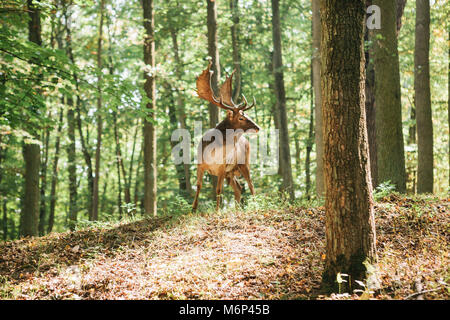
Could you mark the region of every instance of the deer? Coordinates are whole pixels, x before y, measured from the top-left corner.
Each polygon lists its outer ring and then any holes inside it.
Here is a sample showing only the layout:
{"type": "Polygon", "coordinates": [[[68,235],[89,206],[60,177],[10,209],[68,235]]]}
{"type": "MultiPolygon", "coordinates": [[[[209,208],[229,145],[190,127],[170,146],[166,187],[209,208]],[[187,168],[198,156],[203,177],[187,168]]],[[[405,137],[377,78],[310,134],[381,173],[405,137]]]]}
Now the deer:
{"type": "Polygon", "coordinates": [[[198,97],[207,101],[226,111],[226,118],[215,127],[207,131],[203,136],[198,146],[197,152],[198,156],[197,173],[197,189],[192,208],[193,213],[197,210],[199,193],[202,187],[203,177],[206,170],[210,175],[217,176],[216,199],[216,212],[220,207],[220,203],[224,180],[233,188],[236,204],[240,203],[242,188],[236,178],[242,175],[248,184],[251,194],[255,195],[254,187],[250,175],[250,143],[243,135],[243,133],[257,133],[261,128],[244,112],[255,106],[256,101],[253,96],[253,102],[250,106],[242,93],[242,103],[236,104],[232,98],[232,80],[235,70],[225,80],[219,89],[219,98],[215,95],[211,85],[211,80],[213,71],[210,71],[212,63],[210,60],[208,67],[197,77],[196,84],[198,97]]]}

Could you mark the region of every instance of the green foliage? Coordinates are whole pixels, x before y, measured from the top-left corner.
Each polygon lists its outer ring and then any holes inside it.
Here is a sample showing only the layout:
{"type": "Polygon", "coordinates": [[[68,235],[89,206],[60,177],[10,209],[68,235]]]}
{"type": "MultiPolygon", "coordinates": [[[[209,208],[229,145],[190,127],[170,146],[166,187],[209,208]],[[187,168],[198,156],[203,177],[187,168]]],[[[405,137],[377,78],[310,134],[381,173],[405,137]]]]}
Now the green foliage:
{"type": "Polygon", "coordinates": [[[373,193],[373,197],[375,201],[378,201],[387,196],[388,196],[394,192],[396,188],[394,187],[396,186],[389,181],[387,181],[382,183],[377,187],[376,188],[373,193]]]}

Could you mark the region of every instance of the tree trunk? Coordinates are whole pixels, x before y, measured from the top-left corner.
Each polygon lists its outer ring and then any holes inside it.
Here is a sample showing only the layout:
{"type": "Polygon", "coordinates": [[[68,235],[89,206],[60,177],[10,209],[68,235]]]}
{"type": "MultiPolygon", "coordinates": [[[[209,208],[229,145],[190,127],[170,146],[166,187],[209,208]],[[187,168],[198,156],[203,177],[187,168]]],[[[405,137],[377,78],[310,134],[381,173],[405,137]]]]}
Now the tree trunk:
{"type": "Polygon", "coordinates": [[[240,31],[239,26],[239,0],[230,0],[230,8],[232,20],[231,33],[232,46],[233,52],[232,51],[234,69],[236,70],[234,76],[234,84],[233,101],[237,102],[240,95],[241,89],[241,58],[239,40],[239,35],[240,31]]]}
{"type": "MultiPolygon", "coordinates": [[[[81,148],[82,152],[87,168],[87,180],[88,192],[87,201],[88,205],[87,206],[88,218],[92,217],[92,208],[93,186],[94,180],[93,173],[93,169],[91,155],[89,151],[88,140],[84,138],[84,134],[82,129],[81,110],[81,98],[79,94],[80,90],[78,83],[78,77],[76,73],[74,73],[75,84],[77,93],[77,100],[75,106],[75,121],[76,125],[80,138],[81,148]]],[[[70,14],[67,12],[69,8],[63,5],[63,13],[65,22],[66,38],[66,52],[72,64],[75,64],[75,59],[73,54],[71,32],[71,27],[69,23],[70,19],[70,14]]],[[[62,49],[62,43],[58,46],[62,49]]],[[[57,42],[62,42],[59,38],[57,42]]]]}
{"type": "MultiPolygon", "coordinates": [[[[117,112],[113,111],[113,117],[114,135],[116,147],[116,164],[117,168],[118,184],[118,205],[119,219],[123,218],[122,197],[122,193],[121,172],[121,168],[122,158],[120,148],[120,147],[117,124],[117,112]]],[[[124,172],[124,180],[126,180],[126,177],[124,172]]],[[[130,203],[128,202],[126,201],[126,203],[130,203]]]]}
{"type": "Polygon", "coordinates": [[[405,165],[404,144],[402,130],[401,99],[399,67],[399,57],[398,57],[396,24],[397,22],[397,13],[396,2],[389,0],[377,0],[373,2],[381,8],[381,16],[383,20],[381,29],[374,29],[374,46],[373,50],[375,75],[375,99],[377,107],[376,116],[377,174],[378,182],[381,183],[389,181],[395,185],[397,191],[402,192],[406,192],[406,176],[405,165]]]}
{"type": "MultiPolygon", "coordinates": [[[[24,143],[23,148],[23,154],[25,163],[24,186],[23,208],[21,218],[20,232],[21,236],[38,236],[39,210],[39,203],[40,199],[39,186],[40,148],[40,144],[24,143]]],[[[28,12],[30,19],[28,25],[29,37],[29,41],[33,42],[40,46],[42,45],[41,34],[40,10],[35,7],[32,0],[27,0],[28,12]]],[[[36,131],[32,134],[36,137],[36,131]]]]}
{"type": "MultiPolygon", "coordinates": [[[[373,59],[373,45],[368,45],[365,52],[366,64],[366,80],[365,89],[366,99],[365,103],[366,115],[366,123],[368,136],[369,150],[370,163],[372,182],[372,188],[378,186],[377,165],[377,153],[376,130],[376,116],[375,93],[375,75],[373,59]]],[[[401,20],[406,2],[406,0],[397,0],[397,36],[401,27],[401,20]]],[[[373,33],[367,28],[365,30],[365,41],[371,44],[372,37],[373,33]]],[[[366,0],[366,8],[372,4],[372,0],[366,0]]]]}
{"type": "Polygon", "coordinates": [[[42,236],[45,234],[45,229],[47,209],[46,205],[47,199],[46,200],[47,178],[48,157],[49,149],[49,145],[50,133],[49,128],[45,128],[43,136],[44,145],[43,160],[41,157],[41,171],[40,176],[41,180],[40,193],[40,208],[38,229],[39,235],[42,236]]]}
{"type": "MultiPolygon", "coordinates": [[[[272,102],[272,98],[271,101],[271,113],[273,117],[275,129],[280,131],[280,124],[279,113],[278,111],[276,102],[272,102]]],[[[270,57],[267,64],[267,68],[269,72],[269,76],[273,76],[273,51],[270,51],[269,55],[270,57]]],[[[278,169],[277,173],[279,176],[283,176],[283,166],[280,160],[281,158],[281,150],[279,147],[278,154],[278,169]]],[[[269,81],[269,88],[274,97],[275,95],[276,97],[275,89],[273,81],[269,81]]]]}
{"type": "MultiPolygon", "coordinates": [[[[365,51],[365,68],[366,72],[365,93],[365,103],[366,123],[368,140],[372,185],[372,189],[378,185],[377,168],[377,156],[376,133],[376,120],[375,116],[376,112],[375,97],[375,75],[373,59],[373,46],[370,41],[371,40],[371,33],[368,28],[365,28],[365,39],[370,45],[367,45],[365,51]]],[[[372,1],[366,1],[366,6],[370,6],[372,1]]]]}
{"type": "MultiPolygon", "coordinates": [[[[178,81],[182,82],[183,69],[183,65],[179,53],[177,36],[178,36],[177,32],[172,28],[171,32],[174,54],[176,65],[176,72],[178,81]]],[[[177,97],[176,101],[179,121],[182,129],[187,129],[186,120],[185,108],[185,104],[182,92],[178,87],[176,89],[177,93],[177,97]]],[[[179,187],[183,186],[182,190],[183,189],[187,196],[191,196],[193,191],[192,190],[191,179],[190,166],[189,162],[183,165],[184,173],[184,183],[179,187]]]]}
{"type": "Polygon", "coordinates": [[[283,177],[282,190],[288,192],[291,200],[295,199],[292,173],[289,140],[288,124],[286,110],[286,98],[285,94],[284,81],[282,57],[281,34],[281,30],[279,8],[279,0],[272,0],[272,23],[273,45],[274,48],[273,63],[274,84],[277,101],[277,107],[280,123],[280,147],[281,155],[280,160],[283,167],[283,177]]]}
{"type": "Polygon", "coordinates": [[[146,105],[146,118],[144,118],[144,180],[145,187],[144,194],[144,204],[145,214],[156,216],[157,212],[157,164],[156,153],[157,149],[156,130],[156,88],[154,71],[155,65],[155,53],[154,30],[155,23],[154,21],[153,0],[144,0],[143,5],[144,27],[145,31],[144,42],[144,63],[151,67],[151,73],[145,72],[144,76],[145,80],[144,88],[147,97],[150,101],[146,105]]]}
{"type": "Polygon", "coordinates": [[[417,191],[419,193],[433,193],[433,131],[430,90],[429,46],[430,40],[430,5],[429,0],[417,0],[416,3],[415,44],[414,65],[415,63],[414,76],[416,115],[418,151],[417,191]]]}
{"type": "Polygon", "coordinates": [[[363,43],[365,6],[363,0],[347,1],[321,0],[322,36],[321,49],[322,75],[321,84],[322,98],[324,150],[324,166],[326,193],[326,253],[325,268],[322,280],[323,289],[337,291],[336,278],[338,273],[349,274],[349,279],[340,290],[349,291],[354,288],[355,280],[365,280],[366,272],[363,263],[367,258],[371,264],[376,259],[375,242],[375,230],[372,194],[370,186],[370,172],[366,129],[365,125],[364,78],[364,48],[363,43]]]}
{"type": "Polygon", "coordinates": [[[62,129],[64,108],[61,108],[60,112],[56,138],[54,155],[52,173],[50,200],[49,216],[48,220],[47,233],[49,233],[53,230],[55,212],[56,200],[56,188],[58,180],[58,166],[60,147],[60,137],[62,129]]]}
{"type": "Polygon", "coordinates": [[[323,163],[323,143],[322,128],[323,126],[320,82],[321,80],[320,76],[321,62],[320,52],[321,32],[320,9],[320,0],[312,0],[312,10],[313,14],[312,19],[312,27],[313,49],[312,58],[313,78],[314,96],[315,118],[315,133],[316,155],[316,193],[319,198],[325,195],[323,163]]]}
{"type": "MultiPolygon", "coordinates": [[[[211,79],[211,83],[212,89],[217,96],[218,90],[218,84],[220,80],[220,66],[218,45],[217,32],[217,17],[216,0],[206,0],[207,4],[207,21],[208,43],[208,54],[212,59],[212,63],[211,70],[214,72],[211,79]]],[[[216,126],[219,121],[219,111],[217,106],[211,103],[209,105],[209,113],[210,127],[213,128],[216,126]]],[[[216,201],[217,176],[211,176],[212,189],[211,198],[216,201]]]]}
{"type": "Polygon", "coordinates": [[[306,183],[306,196],[309,201],[310,197],[311,180],[310,165],[310,154],[311,154],[314,142],[314,108],[313,85],[314,82],[313,77],[313,67],[311,63],[310,72],[310,82],[311,86],[310,91],[310,121],[309,125],[308,138],[306,146],[305,170],[306,180],[305,185],[306,183]]]}
{"type": "Polygon", "coordinates": [[[2,135],[0,135],[0,195],[0,201],[2,204],[2,214],[3,236],[3,240],[6,241],[7,239],[7,234],[8,230],[7,225],[7,199],[5,194],[6,194],[5,190],[2,188],[2,184],[3,172],[4,170],[1,165],[4,158],[5,158],[4,154],[5,152],[3,148],[2,147],[2,135]]]}
{"type": "Polygon", "coordinates": [[[104,14],[105,0],[101,0],[100,5],[100,13],[99,30],[97,54],[97,73],[98,71],[97,88],[98,93],[97,102],[97,116],[96,120],[97,124],[97,142],[95,156],[95,173],[93,183],[92,208],[92,214],[90,220],[94,221],[98,220],[99,196],[99,182],[101,154],[102,133],[103,129],[103,121],[101,113],[102,105],[102,46],[103,28],[104,14]]]}
{"type": "Polygon", "coordinates": [[[76,153],[75,130],[75,118],[73,98],[69,96],[67,99],[67,108],[68,106],[67,115],[68,133],[69,143],[67,147],[68,174],[69,180],[69,226],[70,230],[74,230],[77,220],[77,214],[78,210],[77,205],[77,187],[76,164],[76,153]]]}

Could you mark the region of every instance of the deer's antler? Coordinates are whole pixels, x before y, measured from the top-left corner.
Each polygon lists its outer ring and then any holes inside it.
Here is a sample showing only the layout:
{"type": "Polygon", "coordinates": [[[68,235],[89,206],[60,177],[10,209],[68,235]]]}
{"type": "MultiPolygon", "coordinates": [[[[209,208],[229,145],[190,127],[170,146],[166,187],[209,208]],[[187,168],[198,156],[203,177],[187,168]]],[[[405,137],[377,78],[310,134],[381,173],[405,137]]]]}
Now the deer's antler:
{"type": "Polygon", "coordinates": [[[211,83],[211,80],[213,71],[209,71],[212,65],[212,61],[210,61],[207,67],[197,79],[196,86],[197,84],[197,93],[199,97],[212,103],[223,109],[234,111],[244,111],[249,109],[253,107],[256,103],[254,96],[252,105],[248,106],[247,100],[242,94],[244,102],[237,105],[234,102],[232,98],[232,81],[235,71],[234,69],[230,76],[226,76],[224,83],[220,87],[220,98],[217,98],[214,94],[211,83]]]}

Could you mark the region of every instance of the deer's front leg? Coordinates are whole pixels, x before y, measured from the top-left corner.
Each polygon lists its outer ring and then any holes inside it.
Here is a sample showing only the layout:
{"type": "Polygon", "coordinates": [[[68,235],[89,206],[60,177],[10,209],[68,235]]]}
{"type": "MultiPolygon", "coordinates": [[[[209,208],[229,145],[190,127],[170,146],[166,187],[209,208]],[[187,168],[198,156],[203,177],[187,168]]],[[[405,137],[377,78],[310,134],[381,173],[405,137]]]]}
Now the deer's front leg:
{"type": "Polygon", "coordinates": [[[192,209],[194,213],[195,212],[197,208],[198,204],[198,199],[200,191],[202,187],[203,176],[204,174],[204,170],[202,167],[198,166],[197,169],[197,189],[192,209]]]}
{"type": "Polygon", "coordinates": [[[218,211],[220,207],[221,197],[221,196],[223,189],[223,185],[225,174],[220,174],[218,177],[216,192],[216,211],[218,211]]]}

